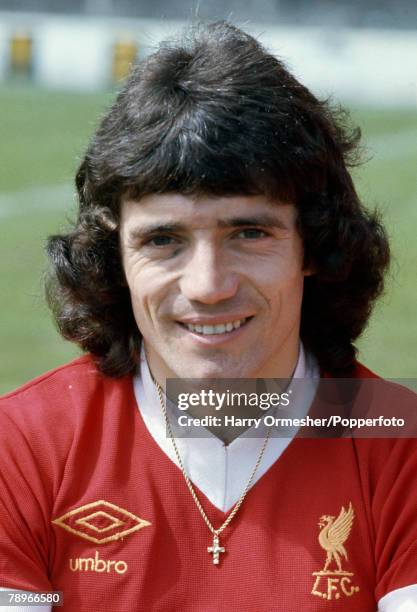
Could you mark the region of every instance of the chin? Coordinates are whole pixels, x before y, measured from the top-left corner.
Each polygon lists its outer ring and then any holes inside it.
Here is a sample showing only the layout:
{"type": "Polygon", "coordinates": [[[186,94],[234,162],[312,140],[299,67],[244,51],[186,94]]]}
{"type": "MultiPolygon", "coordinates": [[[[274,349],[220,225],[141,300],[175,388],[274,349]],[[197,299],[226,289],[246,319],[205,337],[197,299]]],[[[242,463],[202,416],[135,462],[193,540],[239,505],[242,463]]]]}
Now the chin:
{"type": "Polygon", "coordinates": [[[199,363],[196,360],[189,364],[182,364],[182,367],[175,369],[176,375],[181,378],[206,379],[218,379],[249,378],[253,377],[251,368],[240,363],[217,363],[206,361],[199,363]]]}

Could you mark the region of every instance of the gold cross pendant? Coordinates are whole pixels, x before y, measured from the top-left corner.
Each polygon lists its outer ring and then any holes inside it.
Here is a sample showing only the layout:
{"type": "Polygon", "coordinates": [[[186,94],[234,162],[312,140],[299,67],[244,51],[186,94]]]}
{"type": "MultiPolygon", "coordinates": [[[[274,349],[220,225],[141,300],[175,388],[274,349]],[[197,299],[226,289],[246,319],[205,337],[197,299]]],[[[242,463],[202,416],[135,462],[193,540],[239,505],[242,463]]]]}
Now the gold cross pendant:
{"type": "Polygon", "coordinates": [[[219,553],[224,553],[226,548],[219,546],[219,539],[218,535],[214,534],[213,537],[213,545],[208,547],[208,552],[213,554],[213,564],[219,564],[220,560],[219,553]]]}

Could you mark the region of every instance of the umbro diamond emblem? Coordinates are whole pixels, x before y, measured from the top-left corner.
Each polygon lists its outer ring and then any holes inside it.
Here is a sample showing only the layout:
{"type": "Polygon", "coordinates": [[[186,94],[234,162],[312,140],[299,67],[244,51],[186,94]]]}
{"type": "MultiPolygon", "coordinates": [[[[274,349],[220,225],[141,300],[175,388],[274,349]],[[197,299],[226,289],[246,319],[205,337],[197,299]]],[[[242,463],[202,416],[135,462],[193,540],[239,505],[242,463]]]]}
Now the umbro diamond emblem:
{"type": "Polygon", "coordinates": [[[103,500],[99,500],[76,508],[53,520],[52,523],[71,533],[76,536],[87,540],[96,544],[103,544],[121,539],[143,528],[151,525],[151,523],[116,505],[103,500]]]}

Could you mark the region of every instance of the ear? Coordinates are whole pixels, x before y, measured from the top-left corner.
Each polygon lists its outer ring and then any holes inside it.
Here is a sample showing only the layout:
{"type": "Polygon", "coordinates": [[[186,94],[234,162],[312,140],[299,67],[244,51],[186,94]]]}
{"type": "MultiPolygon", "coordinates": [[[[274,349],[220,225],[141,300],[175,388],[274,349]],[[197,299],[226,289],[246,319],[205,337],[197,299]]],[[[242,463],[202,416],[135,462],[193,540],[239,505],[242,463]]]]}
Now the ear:
{"type": "Polygon", "coordinates": [[[306,255],[306,253],[304,250],[303,267],[302,272],[305,277],[310,276],[316,274],[316,268],[312,259],[310,256],[306,255]]]}
{"type": "Polygon", "coordinates": [[[303,268],[303,274],[305,277],[312,276],[316,274],[316,270],[315,270],[314,266],[309,266],[305,268],[303,268]]]}

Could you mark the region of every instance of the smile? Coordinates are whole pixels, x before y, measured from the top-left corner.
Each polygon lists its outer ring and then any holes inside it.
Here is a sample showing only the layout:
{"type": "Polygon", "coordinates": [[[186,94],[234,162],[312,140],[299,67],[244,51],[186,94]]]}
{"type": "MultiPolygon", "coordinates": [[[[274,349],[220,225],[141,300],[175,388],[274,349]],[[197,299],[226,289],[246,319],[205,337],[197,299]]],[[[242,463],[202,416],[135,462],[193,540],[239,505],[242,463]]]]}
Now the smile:
{"type": "Polygon", "coordinates": [[[212,325],[204,324],[193,324],[183,323],[184,327],[186,327],[189,331],[203,335],[212,335],[230,333],[238,329],[242,326],[246,324],[252,317],[246,317],[246,318],[234,320],[220,324],[212,325]]]}

